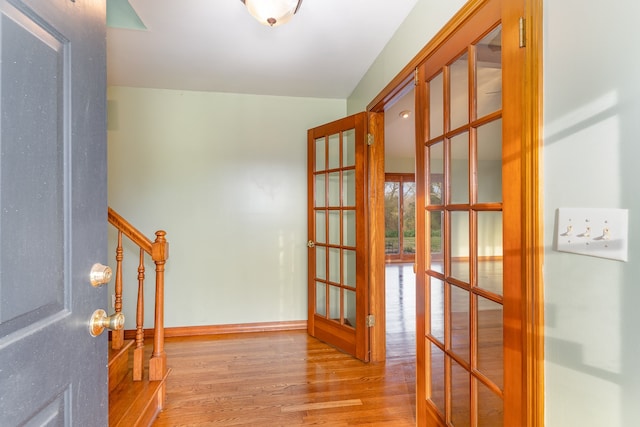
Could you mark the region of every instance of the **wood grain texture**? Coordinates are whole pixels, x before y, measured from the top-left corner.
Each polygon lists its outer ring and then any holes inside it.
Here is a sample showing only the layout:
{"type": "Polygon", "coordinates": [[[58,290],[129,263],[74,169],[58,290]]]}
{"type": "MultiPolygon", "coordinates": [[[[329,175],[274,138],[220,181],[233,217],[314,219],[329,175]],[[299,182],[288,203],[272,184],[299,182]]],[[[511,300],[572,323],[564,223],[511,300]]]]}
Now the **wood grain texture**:
{"type": "Polygon", "coordinates": [[[526,44],[524,78],[528,83],[524,88],[523,117],[523,142],[527,156],[524,160],[524,193],[523,198],[526,229],[525,234],[525,248],[531,248],[530,255],[525,257],[524,280],[527,298],[525,320],[527,326],[526,335],[526,353],[532,356],[527,358],[526,371],[527,388],[526,415],[527,426],[544,426],[544,289],[543,276],[544,254],[542,193],[543,183],[542,168],[543,132],[542,126],[543,122],[543,0],[534,0],[525,2],[524,15],[526,22],[526,44]]]}
{"type": "Polygon", "coordinates": [[[384,254],[384,164],[384,113],[368,113],[368,123],[369,131],[374,137],[374,144],[368,147],[368,200],[368,222],[369,226],[368,239],[368,254],[370,265],[368,270],[370,295],[369,304],[369,313],[376,317],[376,324],[370,331],[371,345],[371,362],[383,362],[386,357],[385,285],[384,278],[385,273],[384,254]]]}
{"type": "Polygon", "coordinates": [[[237,334],[167,339],[166,348],[172,373],[168,379],[166,407],[153,426],[284,426],[321,425],[336,426],[371,425],[415,426],[414,411],[414,362],[403,359],[389,360],[385,363],[364,363],[307,335],[305,331],[237,334]],[[355,405],[356,399],[362,403],[355,405]]]}
{"type": "Polygon", "coordinates": [[[310,336],[303,330],[259,332],[168,338],[165,347],[172,372],[168,379],[165,409],[158,417],[153,426],[288,426],[324,425],[333,427],[362,425],[403,427],[415,425],[415,277],[412,273],[412,265],[388,265],[386,277],[387,321],[387,360],[383,363],[364,363],[310,336]]]}

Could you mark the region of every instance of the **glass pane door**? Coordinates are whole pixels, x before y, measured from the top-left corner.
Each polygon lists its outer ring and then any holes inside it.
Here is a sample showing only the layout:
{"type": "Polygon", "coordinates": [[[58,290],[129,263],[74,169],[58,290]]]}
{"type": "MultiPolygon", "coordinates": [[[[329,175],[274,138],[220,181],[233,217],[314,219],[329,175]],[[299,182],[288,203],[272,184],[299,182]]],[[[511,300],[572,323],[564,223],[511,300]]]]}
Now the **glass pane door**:
{"type": "Polygon", "coordinates": [[[364,128],[364,114],[359,114],[310,130],[308,139],[309,149],[309,295],[309,333],[362,359],[368,357],[365,321],[368,293],[366,285],[364,230],[364,163],[365,159],[364,128]]]}
{"type": "Polygon", "coordinates": [[[421,214],[424,219],[424,299],[425,309],[423,349],[426,361],[425,378],[418,393],[426,402],[427,411],[436,422],[456,427],[503,426],[504,365],[503,360],[503,311],[502,130],[502,90],[501,25],[494,21],[487,30],[438,66],[425,67],[426,116],[423,169],[419,175],[427,192],[421,214]]]}

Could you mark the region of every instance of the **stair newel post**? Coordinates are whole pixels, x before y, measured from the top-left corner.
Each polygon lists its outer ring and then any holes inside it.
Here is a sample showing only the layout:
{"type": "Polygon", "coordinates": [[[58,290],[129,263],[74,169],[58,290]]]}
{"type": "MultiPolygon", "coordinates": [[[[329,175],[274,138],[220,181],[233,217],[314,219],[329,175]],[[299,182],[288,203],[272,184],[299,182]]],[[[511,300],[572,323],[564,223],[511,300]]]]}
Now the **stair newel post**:
{"type": "MultiPolygon", "coordinates": [[[[122,237],[122,231],[118,230],[118,236],[116,252],[116,271],[114,309],[116,313],[122,313],[122,294],[123,290],[122,267],[123,256],[122,237]]],[[[122,329],[117,331],[112,331],[111,338],[112,336],[112,347],[115,351],[121,349],[124,344],[124,330],[122,329]]]]}
{"type": "Polygon", "coordinates": [[[156,239],[152,246],[152,258],[156,265],[156,284],[155,307],[154,343],[152,355],[149,366],[149,379],[152,381],[162,380],[166,372],[166,354],[164,350],[164,277],[165,263],[168,258],[168,243],[165,238],[166,232],[161,230],[156,232],[156,239]]]}
{"type": "Polygon", "coordinates": [[[141,381],[143,374],[144,344],[144,331],[143,327],[144,323],[144,282],[145,278],[144,251],[141,247],[140,252],[140,260],[138,268],[138,288],[136,314],[136,324],[135,347],[133,355],[133,381],[141,381]]]}

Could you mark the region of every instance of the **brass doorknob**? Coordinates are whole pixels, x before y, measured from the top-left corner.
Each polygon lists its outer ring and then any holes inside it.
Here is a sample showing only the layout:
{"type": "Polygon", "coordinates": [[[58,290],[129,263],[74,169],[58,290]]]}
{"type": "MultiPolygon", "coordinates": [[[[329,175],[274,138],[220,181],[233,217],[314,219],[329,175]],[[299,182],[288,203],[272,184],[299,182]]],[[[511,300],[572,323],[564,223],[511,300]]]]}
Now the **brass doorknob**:
{"type": "Polygon", "coordinates": [[[99,287],[103,285],[108,283],[111,279],[112,275],[112,271],[110,267],[97,263],[92,266],[90,273],[90,282],[93,287],[99,287]]]}
{"type": "Polygon", "coordinates": [[[125,321],[125,316],[121,313],[115,313],[111,316],[107,316],[106,311],[99,309],[94,312],[90,320],[90,334],[95,337],[99,336],[103,332],[105,328],[112,330],[123,330],[125,321]]]}
{"type": "Polygon", "coordinates": [[[315,242],[314,242],[311,240],[310,239],[307,243],[307,245],[310,249],[311,248],[315,247],[315,242]]]}

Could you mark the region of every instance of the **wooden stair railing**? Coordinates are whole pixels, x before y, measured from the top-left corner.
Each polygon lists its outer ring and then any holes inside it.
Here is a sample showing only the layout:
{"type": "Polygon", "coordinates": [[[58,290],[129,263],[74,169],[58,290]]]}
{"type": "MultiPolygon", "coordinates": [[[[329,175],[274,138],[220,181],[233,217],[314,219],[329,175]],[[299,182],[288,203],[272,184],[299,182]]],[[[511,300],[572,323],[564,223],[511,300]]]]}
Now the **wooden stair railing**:
{"type": "MultiPolygon", "coordinates": [[[[167,371],[166,354],[164,348],[164,278],[165,264],[169,254],[165,231],[160,230],[155,233],[156,238],[153,242],[112,209],[108,207],[108,220],[118,231],[116,255],[115,312],[121,314],[123,305],[122,296],[123,283],[122,272],[123,250],[122,243],[122,235],[126,236],[140,248],[140,256],[138,268],[138,289],[136,311],[136,323],[135,344],[133,358],[133,381],[141,381],[144,368],[144,286],[145,272],[144,261],[145,253],[150,255],[156,266],[155,313],[154,311],[153,346],[152,354],[149,363],[149,381],[162,381],[167,371]]],[[[112,331],[112,348],[118,351],[124,344],[124,330],[112,331]]]]}

